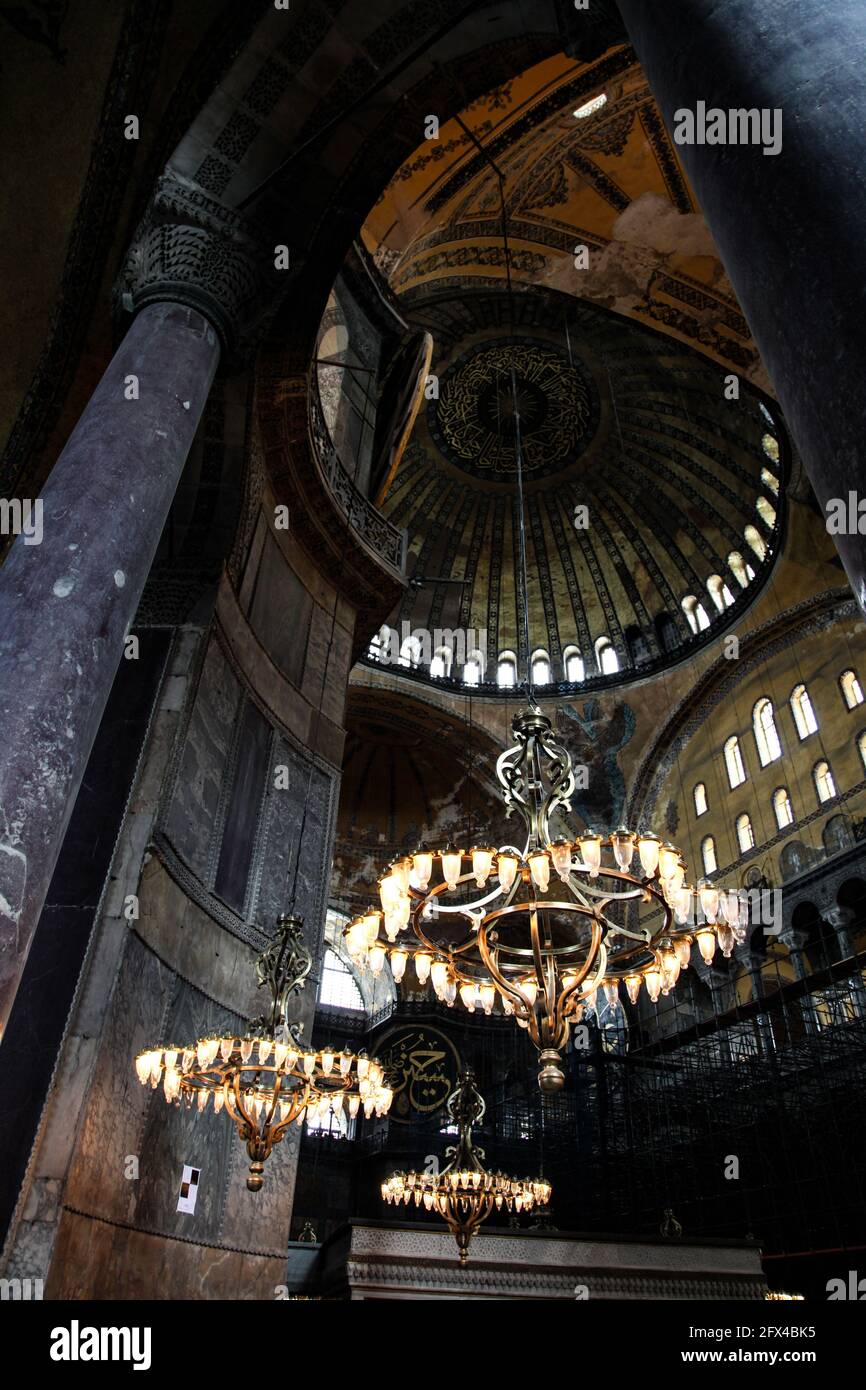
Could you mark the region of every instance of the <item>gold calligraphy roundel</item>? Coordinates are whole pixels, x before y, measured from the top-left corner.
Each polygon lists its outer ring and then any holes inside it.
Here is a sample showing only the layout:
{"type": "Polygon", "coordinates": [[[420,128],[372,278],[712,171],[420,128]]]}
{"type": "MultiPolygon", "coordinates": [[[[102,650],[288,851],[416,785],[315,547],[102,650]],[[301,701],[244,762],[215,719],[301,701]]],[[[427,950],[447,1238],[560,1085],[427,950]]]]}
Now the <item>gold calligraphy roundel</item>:
{"type": "Polygon", "coordinates": [[[560,351],[534,341],[489,341],[458,358],[443,376],[438,401],[432,401],[426,419],[437,446],[450,461],[474,476],[502,484],[516,481],[515,429],[515,398],[519,414],[524,474],[527,479],[546,478],[573,463],[595,434],[599,419],[599,402],[594,380],[578,360],[571,361],[560,351]]]}
{"type": "Polygon", "coordinates": [[[426,1024],[398,1029],[388,1034],[376,1048],[376,1053],[385,1070],[384,1084],[393,1090],[394,1096],[389,1113],[389,1119],[407,1123],[430,1117],[442,1107],[456,1084],[461,1065],[459,1055],[454,1045],[446,1035],[426,1024]]]}

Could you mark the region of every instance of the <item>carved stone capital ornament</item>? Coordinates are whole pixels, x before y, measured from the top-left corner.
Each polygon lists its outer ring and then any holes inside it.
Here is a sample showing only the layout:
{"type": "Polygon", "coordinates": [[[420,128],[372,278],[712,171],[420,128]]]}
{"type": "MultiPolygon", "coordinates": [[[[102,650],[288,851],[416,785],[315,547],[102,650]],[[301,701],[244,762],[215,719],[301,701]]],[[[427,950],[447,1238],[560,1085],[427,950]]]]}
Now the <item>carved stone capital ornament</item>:
{"type": "Polygon", "coordinates": [[[137,230],[118,282],[117,295],[124,310],[135,313],[152,302],[177,302],[198,310],[214,326],[229,360],[242,360],[256,347],[274,313],[287,282],[287,272],[275,269],[275,247],[266,245],[239,213],[214,199],[193,183],[168,173],[160,178],[153,198],[137,230]]]}

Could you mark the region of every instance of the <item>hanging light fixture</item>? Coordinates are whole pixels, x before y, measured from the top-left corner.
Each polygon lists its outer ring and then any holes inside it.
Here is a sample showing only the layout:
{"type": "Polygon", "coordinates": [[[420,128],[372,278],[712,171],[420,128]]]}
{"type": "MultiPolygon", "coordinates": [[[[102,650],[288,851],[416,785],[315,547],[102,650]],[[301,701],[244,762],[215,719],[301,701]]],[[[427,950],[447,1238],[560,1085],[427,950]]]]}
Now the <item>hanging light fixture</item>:
{"type": "Polygon", "coordinates": [[[411,959],[420,985],[429,979],[440,1002],[461,1004],[474,1013],[492,1013],[492,998],[526,1030],[540,1053],[539,1083],[544,1091],[556,1092],[564,1082],[560,1059],[571,1029],[601,990],[610,1008],[618,1007],[621,982],[632,1004],[637,1003],[642,985],[653,1002],[673,991],[697,941],[703,961],[710,964],[718,945],[727,956],[746,932],[739,894],[720,891],[704,880],[697,890],[685,884],[686,867],[679,848],[623,827],[606,836],[588,830],[571,840],[552,836],[551,817],[570,812],[575,782],[570,754],[554,740],[552,722],[533,705],[513,718],[516,743],[498,758],[496,773],[507,815],[518,814],[526,834],[522,846],[502,845],[493,852],[480,889],[476,849],[450,844],[439,852],[426,848],[412,859],[408,876],[400,878],[398,912],[402,925],[393,940],[382,936],[382,925],[392,900],[394,867],[379,885],[383,909],[358,916],[343,928],[348,950],[358,966],[370,965],[378,973],[389,959],[394,977],[403,979],[411,959]],[[423,876],[415,865],[423,853],[423,876]]]}
{"type": "Polygon", "coordinates": [[[520,1179],[489,1172],[482,1163],[483,1153],[472,1146],[472,1129],[483,1117],[486,1107],[471,1070],[465,1070],[447,1101],[448,1116],[458,1128],[457,1146],[447,1151],[450,1161],[440,1173],[396,1172],[382,1184],[382,1198],[389,1204],[421,1207],[442,1217],[455,1237],[461,1264],[466,1261],[471,1237],[494,1209],[521,1212],[548,1204],[552,1186],[544,1177],[520,1179]]]}
{"type": "Polygon", "coordinates": [[[206,1111],[209,1104],[231,1117],[251,1159],[247,1187],[251,1192],[262,1188],[265,1161],[293,1122],[301,1124],[306,1114],[321,1123],[329,1114],[354,1119],[362,1109],[367,1119],[388,1113],[393,1092],[383,1084],[384,1070],[377,1060],[327,1046],[319,1050],[306,1047],[300,1038],[301,1026],[288,1022],[287,1007],[290,996],[302,989],[313,962],[303,938],[301,917],[285,913],[278,918],[276,936],[256,960],[258,983],[269,987],[272,998],[271,1012],[251,1021],[244,1035],[213,1035],[182,1046],[155,1046],[141,1052],[134,1061],[139,1081],[154,1088],[162,1084],[166,1101],[206,1111]]]}

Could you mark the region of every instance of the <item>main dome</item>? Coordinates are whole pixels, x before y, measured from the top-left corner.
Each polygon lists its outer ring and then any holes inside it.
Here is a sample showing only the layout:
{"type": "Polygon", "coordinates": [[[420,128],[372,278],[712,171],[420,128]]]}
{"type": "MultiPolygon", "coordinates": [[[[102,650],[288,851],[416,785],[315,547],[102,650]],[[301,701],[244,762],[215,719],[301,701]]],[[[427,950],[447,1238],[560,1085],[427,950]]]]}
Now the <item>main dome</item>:
{"type": "Polygon", "coordinates": [[[538,286],[508,296],[497,288],[409,292],[400,299],[405,316],[434,337],[433,384],[382,508],[392,522],[407,529],[410,587],[388,624],[399,640],[401,670],[412,678],[450,685],[477,684],[479,694],[501,688],[501,659],[512,661],[518,685],[536,657],[550,689],[622,683],[673,663],[715,638],[750,605],[770,574],[783,522],[784,435],[760,394],[690,348],[611,312],[538,286]],[[519,547],[514,418],[515,392],[522,440],[529,612],[528,631],[521,617],[517,582],[519,547]]]}

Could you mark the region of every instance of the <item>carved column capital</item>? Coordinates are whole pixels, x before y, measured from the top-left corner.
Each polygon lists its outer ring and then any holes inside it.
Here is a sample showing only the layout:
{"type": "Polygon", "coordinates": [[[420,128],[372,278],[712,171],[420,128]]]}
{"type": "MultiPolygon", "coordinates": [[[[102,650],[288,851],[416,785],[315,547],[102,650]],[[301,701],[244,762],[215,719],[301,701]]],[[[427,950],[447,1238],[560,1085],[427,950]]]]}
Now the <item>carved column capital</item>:
{"type": "Polygon", "coordinates": [[[266,245],[240,214],[207,194],[197,185],[172,173],[160,177],[154,196],[136,232],[117,285],[117,294],[123,309],[135,313],[149,303],[175,301],[200,311],[219,333],[225,354],[237,362],[254,350],[276,308],[288,276],[274,267],[274,247],[266,245]]]}

